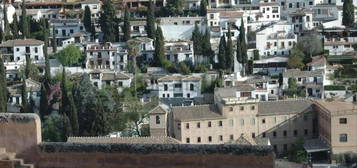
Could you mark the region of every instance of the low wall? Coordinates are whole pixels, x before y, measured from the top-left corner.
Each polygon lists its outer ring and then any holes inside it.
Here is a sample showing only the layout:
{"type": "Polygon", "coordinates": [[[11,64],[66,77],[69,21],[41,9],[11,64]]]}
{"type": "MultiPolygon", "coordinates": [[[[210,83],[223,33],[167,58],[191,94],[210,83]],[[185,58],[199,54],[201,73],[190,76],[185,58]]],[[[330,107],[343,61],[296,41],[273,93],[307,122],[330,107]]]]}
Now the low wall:
{"type": "Polygon", "coordinates": [[[53,167],[69,168],[80,167],[94,168],[98,167],[113,168],[200,168],[262,168],[273,168],[275,157],[272,148],[267,146],[253,146],[231,145],[197,145],[175,144],[91,144],[69,143],[43,143],[39,145],[39,158],[34,158],[33,163],[36,163],[36,167],[42,168],[53,167]]]}

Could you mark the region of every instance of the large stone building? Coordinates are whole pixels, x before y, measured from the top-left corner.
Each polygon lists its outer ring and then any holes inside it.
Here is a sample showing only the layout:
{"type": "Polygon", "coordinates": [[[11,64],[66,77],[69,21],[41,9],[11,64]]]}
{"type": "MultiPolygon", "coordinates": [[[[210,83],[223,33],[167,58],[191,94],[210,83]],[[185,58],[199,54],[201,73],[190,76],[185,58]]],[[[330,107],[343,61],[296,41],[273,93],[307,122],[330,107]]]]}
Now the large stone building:
{"type": "Polygon", "coordinates": [[[252,97],[252,90],[245,92],[238,90],[240,97],[233,96],[229,97],[223,95],[227,94],[232,95],[232,93],[227,93],[226,90],[216,90],[215,95],[215,103],[208,105],[177,107],[167,108],[163,107],[157,108],[150,112],[150,126],[153,136],[171,136],[177,139],[183,143],[196,144],[217,144],[228,143],[236,140],[243,135],[255,138],[268,138],[270,143],[277,152],[282,153],[286,152],[296,141],[300,137],[307,138],[311,138],[317,135],[317,129],[314,125],[315,118],[312,107],[312,103],[307,100],[298,100],[265,102],[260,102],[259,98],[252,97]]]}

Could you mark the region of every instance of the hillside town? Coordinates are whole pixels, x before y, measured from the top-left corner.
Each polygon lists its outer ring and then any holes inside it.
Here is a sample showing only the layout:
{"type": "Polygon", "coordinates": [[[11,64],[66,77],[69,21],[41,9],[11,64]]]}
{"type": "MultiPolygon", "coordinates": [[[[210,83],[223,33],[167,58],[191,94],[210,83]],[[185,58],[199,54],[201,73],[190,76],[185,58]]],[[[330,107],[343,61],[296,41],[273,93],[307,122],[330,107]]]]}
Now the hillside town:
{"type": "MultiPolygon", "coordinates": [[[[274,167],[357,167],[357,75],[357,0],[351,0],[62,0],[1,0],[0,10],[0,126],[10,114],[15,116],[34,115],[40,120],[38,142],[42,152],[48,151],[52,142],[67,144],[159,144],[186,145],[187,149],[194,150],[195,145],[200,146],[210,145],[219,151],[223,145],[252,148],[252,152],[260,147],[271,149],[274,167]]],[[[13,150],[1,136],[9,135],[0,129],[0,165],[16,157],[24,157],[22,161],[15,163],[24,167],[72,167],[67,165],[43,163],[20,154],[21,150],[13,150]],[[23,161],[33,161],[24,165],[23,161]]],[[[74,147],[72,152],[81,149],[74,147]]],[[[222,164],[214,167],[226,167],[222,164]]]]}

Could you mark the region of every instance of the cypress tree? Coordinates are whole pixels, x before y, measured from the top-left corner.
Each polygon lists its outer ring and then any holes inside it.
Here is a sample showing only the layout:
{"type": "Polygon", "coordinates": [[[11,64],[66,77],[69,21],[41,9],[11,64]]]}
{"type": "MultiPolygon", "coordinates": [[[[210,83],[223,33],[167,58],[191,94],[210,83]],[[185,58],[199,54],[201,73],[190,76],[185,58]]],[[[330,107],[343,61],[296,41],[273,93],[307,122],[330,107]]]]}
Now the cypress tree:
{"type": "Polygon", "coordinates": [[[5,41],[4,37],[4,33],[1,27],[0,28],[0,41],[1,43],[4,39],[5,41]]]}
{"type": "Polygon", "coordinates": [[[48,46],[48,26],[45,21],[43,24],[43,28],[44,42],[43,51],[45,59],[45,76],[44,83],[47,90],[46,89],[47,93],[49,88],[49,83],[51,79],[50,74],[50,68],[48,54],[48,50],[47,52],[48,46]]]}
{"type": "Polygon", "coordinates": [[[233,44],[231,35],[231,31],[230,24],[228,24],[228,33],[227,38],[226,53],[225,52],[226,60],[226,69],[229,71],[227,72],[231,72],[232,69],[234,64],[233,49],[233,44]]]}
{"type": "Polygon", "coordinates": [[[57,41],[56,36],[55,27],[53,24],[52,29],[52,44],[51,42],[52,45],[53,53],[56,53],[57,51],[57,41]]]}
{"type": "Polygon", "coordinates": [[[205,56],[209,57],[210,62],[213,64],[214,62],[214,53],[211,46],[210,39],[211,39],[210,36],[210,32],[208,28],[207,27],[204,36],[203,34],[202,43],[202,54],[205,56]]]}
{"type": "Polygon", "coordinates": [[[23,0],[22,3],[22,13],[21,17],[22,31],[23,38],[28,38],[30,37],[30,33],[28,20],[26,11],[25,0],[23,0]]]}
{"type": "Polygon", "coordinates": [[[30,55],[26,55],[25,71],[25,79],[29,78],[30,70],[31,62],[30,55]]]}
{"type": "Polygon", "coordinates": [[[21,97],[21,102],[22,100],[21,105],[22,103],[21,109],[21,113],[27,113],[29,112],[28,109],[29,106],[28,105],[27,93],[26,88],[27,87],[26,84],[26,79],[27,78],[23,77],[22,82],[21,97]]]}
{"type": "Polygon", "coordinates": [[[69,94],[67,90],[66,83],[66,77],[65,68],[63,68],[62,77],[61,87],[62,93],[61,106],[60,113],[68,117],[71,127],[71,131],[73,135],[78,135],[79,130],[78,122],[78,118],[76,108],[73,99],[72,95],[69,94]]]}
{"type": "Polygon", "coordinates": [[[10,30],[9,29],[9,24],[7,14],[7,9],[5,0],[3,0],[3,7],[4,7],[3,11],[3,15],[4,23],[3,22],[4,26],[4,38],[6,38],[9,34],[10,30]]]}
{"type": "Polygon", "coordinates": [[[83,23],[85,28],[87,32],[91,32],[91,12],[89,7],[88,5],[86,6],[85,7],[83,19],[83,23]]]}
{"type": "Polygon", "coordinates": [[[201,33],[197,24],[195,24],[195,27],[193,33],[192,31],[192,35],[191,39],[193,42],[193,46],[195,55],[199,55],[202,54],[202,49],[201,51],[202,46],[201,42],[203,43],[201,35],[201,33]]]}
{"type": "Polygon", "coordinates": [[[350,27],[353,26],[355,20],[354,15],[354,8],[353,1],[351,0],[344,0],[343,7],[343,13],[342,24],[346,26],[346,27],[350,27]]]}
{"type": "Polygon", "coordinates": [[[162,64],[165,58],[164,47],[164,39],[161,28],[162,27],[158,26],[156,32],[155,47],[154,58],[154,62],[155,66],[162,66],[162,64]]]}
{"type": "Polygon", "coordinates": [[[221,69],[225,69],[226,67],[226,55],[225,57],[226,51],[226,41],[224,36],[225,35],[221,36],[219,44],[218,60],[218,67],[221,69]]]}
{"type": "Polygon", "coordinates": [[[247,46],[245,38],[245,29],[243,20],[242,19],[241,23],[239,36],[237,40],[237,59],[240,64],[241,62],[242,68],[242,74],[245,75],[246,69],[247,68],[246,65],[248,60],[247,51],[247,46]]]}
{"type": "Polygon", "coordinates": [[[6,73],[2,58],[0,55],[0,112],[7,112],[7,94],[6,73]]]}
{"type": "Polygon", "coordinates": [[[43,120],[44,118],[44,117],[49,115],[50,113],[50,111],[48,103],[47,90],[45,85],[43,84],[42,83],[41,90],[40,105],[40,111],[39,109],[40,116],[43,120]]]}
{"type": "Polygon", "coordinates": [[[154,3],[150,0],[149,5],[149,7],[147,11],[147,23],[146,27],[147,35],[148,38],[155,39],[155,7],[154,3]]]}
{"type": "Polygon", "coordinates": [[[91,28],[91,34],[93,41],[95,41],[96,33],[95,27],[94,23],[92,23],[91,28]]]}
{"type": "Polygon", "coordinates": [[[116,38],[115,35],[115,27],[114,29],[115,23],[115,10],[111,1],[112,0],[104,0],[103,5],[101,9],[101,15],[99,20],[101,28],[101,30],[103,33],[103,40],[106,42],[114,42],[116,38]]]}
{"type": "Polygon", "coordinates": [[[15,40],[16,39],[19,37],[19,30],[18,26],[19,24],[16,13],[13,15],[13,21],[11,25],[12,31],[11,31],[15,40]]]}
{"type": "Polygon", "coordinates": [[[208,4],[207,0],[201,0],[200,5],[200,15],[202,16],[206,16],[207,12],[207,8],[208,4]]]}
{"type": "Polygon", "coordinates": [[[124,17],[124,23],[123,27],[124,35],[124,41],[128,41],[130,38],[130,32],[131,34],[130,27],[130,13],[127,7],[125,8],[124,17]]]}

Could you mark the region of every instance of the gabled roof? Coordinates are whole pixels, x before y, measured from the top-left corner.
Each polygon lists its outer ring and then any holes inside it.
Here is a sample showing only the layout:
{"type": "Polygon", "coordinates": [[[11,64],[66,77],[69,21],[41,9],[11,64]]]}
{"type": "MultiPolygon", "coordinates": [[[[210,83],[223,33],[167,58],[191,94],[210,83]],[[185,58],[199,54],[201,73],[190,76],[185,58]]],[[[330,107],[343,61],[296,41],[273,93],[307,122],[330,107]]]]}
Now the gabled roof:
{"type": "Polygon", "coordinates": [[[193,121],[197,120],[214,119],[224,119],[225,117],[218,113],[218,110],[216,106],[212,104],[210,105],[203,105],[193,106],[173,107],[172,110],[174,120],[179,121],[193,121]]]}
{"type": "Polygon", "coordinates": [[[19,39],[15,40],[10,40],[6,41],[1,44],[0,43],[0,47],[6,47],[23,46],[34,46],[43,45],[44,43],[44,42],[39,40],[33,39],[19,39]]]}
{"type": "Polygon", "coordinates": [[[305,112],[306,110],[310,110],[312,107],[312,102],[308,100],[287,100],[285,101],[279,101],[259,102],[258,105],[258,115],[278,115],[295,114],[305,112]]]}
{"type": "Polygon", "coordinates": [[[168,75],[163,77],[162,77],[158,79],[159,83],[161,81],[178,81],[176,80],[185,81],[200,81],[201,79],[202,78],[190,75],[168,75]]]}
{"type": "Polygon", "coordinates": [[[148,113],[150,114],[166,114],[167,113],[166,110],[161,106],[159,105],[153,109],[148,113]]]}

